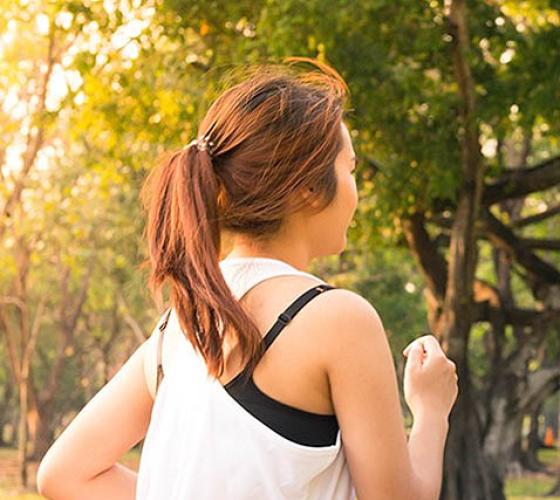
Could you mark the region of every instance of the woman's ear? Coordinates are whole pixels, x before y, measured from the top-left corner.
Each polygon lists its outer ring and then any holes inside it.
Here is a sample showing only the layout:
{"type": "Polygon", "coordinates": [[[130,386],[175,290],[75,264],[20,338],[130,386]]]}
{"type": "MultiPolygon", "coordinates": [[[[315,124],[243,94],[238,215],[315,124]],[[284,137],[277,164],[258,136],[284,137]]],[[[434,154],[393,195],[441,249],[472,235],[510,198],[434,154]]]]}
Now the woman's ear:
{"type": "Polygon", "coordinates": [[[309,188],[302,191],[302,196],[307,203],[313,208],[315,208],[319,206],[319,200],[313,197],[314,192],[313,194],[314,188],[312,187],[309,188]]]}
{"type": "Polygon", "coordinates": [[[299,207],[299,209],[304,211],[309,210],[315,209],[319,204],[319,200],[314,199],[314,192],[313,188],[308,188],[304,189],[301,189],[296,192],[291,194],[287,205],[291,208],[299,207]],[[303,200],[303,209],[301,207],[302,198],[303,200]]]}

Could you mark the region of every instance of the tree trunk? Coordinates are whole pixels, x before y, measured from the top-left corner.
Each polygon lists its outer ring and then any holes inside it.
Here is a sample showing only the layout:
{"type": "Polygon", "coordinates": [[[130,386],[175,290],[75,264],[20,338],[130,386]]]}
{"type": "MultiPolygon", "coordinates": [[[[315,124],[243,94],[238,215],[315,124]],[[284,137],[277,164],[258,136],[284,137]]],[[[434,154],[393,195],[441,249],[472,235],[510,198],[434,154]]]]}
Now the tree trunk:
{"type": "Polygon", "coordinates": [[[53,400],[42,401],[38,399],[38,395],[31,376],[31,382],[29,386],[29,404],[28,415],[30,447],[30,458],[35,461],[40,461],[54,440],[54,427],[53,408],[54,404],[53,400]]]}
{"type": "Polygon", "coordinates": [[[542,404],[530,410],[529,416],[530,420],[530,429],[527,438],[527,442],[525,446],[523,445],[521,428],[516,441],[513,447],[511,458],[508,468],[508,473],[516,477],[520,477],[526,472],[542,472],[547,468],[537,459],[537,452],[540,446],[540,442],[538,434],[538,418],[542,404]]]}
{"type": "Polygon", "coordinates": [[[480,153],[479,132],[477,121],[475,85],[469,64],[470,40],[468,30],[466,1],[462,0],[451,0],[448,7],[448,33],[451,37],[451,50],[454,72],[461,101],[460,111],[462,126],[460,137],[462,160],[462,182],[459,190],[456,209],[450,236],[448,273],[442,312],[437,329],[448,356],[456,363],[459,380],[459,392],[456,404],[450,416],[450,430],[447,441],[441,498],[447,500],[504,500],[503,485],[494,466],[484,455],[481,440],[481,424],[468,363],[468,351],[469,337],[474,318],[473,287],[478,256],[477,237],[475,229],[475,222],[479,215],[485,167],[480,153]]]}
{"type": "Polygon", "coordinates": [[[538,420],[543,406],[543,401],[539,404],[530,412],[530,430],[528,436],[526,449],[521,451],[521,462],[524,468],[525,469],[534,472],[541,472],[546,470],[546,466],[538,460],[537,453],[541,445],[541,441],[539,437],[539,424],[538,420]]]}
{"type": "Polygon", "coordinates": [[[476,403],[472,396],[472,388],[466,367],[461,375],[459,374],[459,397],[450,417],[450,430],[446,444],[445,457],[444,476],[440,500],[506,500],[503,492],[504,484],[499,470],[494,463],[486,457],[480,442],[481,430],[479,416],[476,410],[476,403]]]}
{"type": "Polygon", "coordinates": [[[26,378],[22,378],[19,383],[19,408],[18,431],[18,462],[20,486],[23,488],[27,488],[28,483],[27,464],[28,456],[27,452],[28,438],[27,415],[27,410],[28,406],[27,401],[27,395],[28,381],[26,378]]]}
{"type": "Polygon", "coordinates": [[[13,384],[9,378],[5,383],[4,392],[4,397],[2,403],[0,406],[0,446],[11,446],[14,444],[9,442],[4,441],[4,431],[7,424],[12,422],[12,410],[10,410],[12,404],[13,403],[15,407],[15,401],[11,401],[15,396],[13,388],[13,384]]]}

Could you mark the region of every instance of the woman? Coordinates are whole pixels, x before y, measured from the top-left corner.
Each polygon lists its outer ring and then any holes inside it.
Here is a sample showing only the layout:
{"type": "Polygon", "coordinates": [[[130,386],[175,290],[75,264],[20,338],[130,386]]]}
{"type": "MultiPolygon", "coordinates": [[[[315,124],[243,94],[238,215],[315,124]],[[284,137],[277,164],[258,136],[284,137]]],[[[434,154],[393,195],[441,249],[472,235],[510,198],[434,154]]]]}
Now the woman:
{"type": "Polygon", "coordinates": [[[346,246],[346,232],[357,206],[354,149],[343,116],[347,87],[338,73],[327,65],[305,58],[290,58],[287,62],[308,61],[321,71],[297,72],[291,66],[267,65],[224,92],[212,105],[200,126],[198,139],[166,158],[148,177],[141,194],[148,213],[147,236],[149,248],[150,288],[160,304],[163,284],[170,283],[170,305],[151,335],[63,432],[41,461],[37,478],[40,492],[52,499],[188,499],[294,499],[426,500],[438,498],[442,477],[443,450],[448,428],[448,416],[457,395],[457,374],[433,335],[418,338],[406,348],[404,395],[415,419],[408,443],[400,407],[395,369],[382,323],[374,307],[353,291],[335,287],[304,271],[313,258],[340,253],[346,246]],[[116,462],[124,453],[145,437],[138,475],[116,462]],[[220,260],[222,234],[230,236],[233,244],[228,254],[220,260]]]}

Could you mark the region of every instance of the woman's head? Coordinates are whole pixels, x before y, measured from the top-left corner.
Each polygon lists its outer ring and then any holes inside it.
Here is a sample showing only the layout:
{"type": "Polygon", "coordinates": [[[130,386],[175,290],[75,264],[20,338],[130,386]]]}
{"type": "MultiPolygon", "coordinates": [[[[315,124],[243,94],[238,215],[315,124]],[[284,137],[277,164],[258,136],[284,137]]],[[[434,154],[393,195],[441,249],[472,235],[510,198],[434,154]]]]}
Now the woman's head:
{"type": "Polygon", "coordinates": [[[274,239],[281,233],[304,238],[313,256],[340,252],[344,245],[343,239],[357,202],[354,179],[350,173],[353,151],[343,116],[347,87],[340,75],[327,65],[305,58],[289,58],[290,62],[309,61],[321,71],[300,72],[287,65],[270,65],[253,67],[246,78],[225,91],[214,101],[200,125],[197,136],[213,142],[211,149],[200,149],[192,145],[167,155],[149,175],[140,195],[148,212],[146,231],[149,247],[150,287],[157,300],[161,302],[161,286],[169,279],[171,286],[170,298],[184,332],[204,357],[211,375],[220,376],[223,370],[222,334],[232,333],[237,338],[242,355],[250,364],[250,372],[261,356],[259,331],[232,295],[221,273],[219,262],[222,230],[258,243],[274,239]]]}

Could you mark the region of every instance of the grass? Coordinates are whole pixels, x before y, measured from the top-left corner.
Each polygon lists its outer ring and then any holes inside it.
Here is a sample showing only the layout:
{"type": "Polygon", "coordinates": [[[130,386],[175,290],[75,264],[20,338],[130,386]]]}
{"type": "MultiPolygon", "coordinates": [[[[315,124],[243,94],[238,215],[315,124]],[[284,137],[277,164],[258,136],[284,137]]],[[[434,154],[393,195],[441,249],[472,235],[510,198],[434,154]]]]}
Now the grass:
{"type": "MultiPolygon", "coordinates": [[[[536,473],[519,478],[511,478],[506,481],[505,495],[508,500],[532,500],[539,499],[544,497],[548,500],[560,500],[560,496],[543,497],[553,487],[559,476],[553,477],[540,473],[536,473]]],[[[556,449],[542,449],[538,451],[538,459],[552,468],[558,470],[560,476],[560,450],[556,449]]]]}

